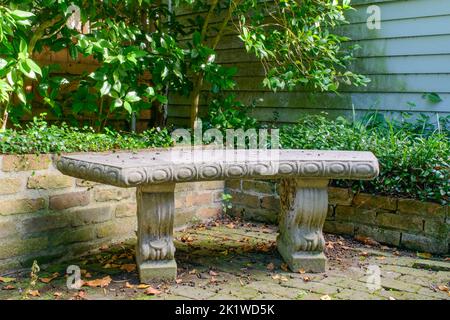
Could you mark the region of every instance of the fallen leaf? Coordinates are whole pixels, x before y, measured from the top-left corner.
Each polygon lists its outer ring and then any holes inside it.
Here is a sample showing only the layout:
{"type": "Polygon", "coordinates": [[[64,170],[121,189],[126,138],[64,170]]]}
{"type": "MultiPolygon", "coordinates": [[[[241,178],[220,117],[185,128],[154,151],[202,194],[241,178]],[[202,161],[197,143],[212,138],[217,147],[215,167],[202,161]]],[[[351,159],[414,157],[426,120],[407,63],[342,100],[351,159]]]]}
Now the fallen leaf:
{"type": "Polygon", "coordinates": [[[275,265],[273,263],[269,263],[266,267],[267,270],[272,271],[275,269],[275,265]]]}
{"type": "Polygon", "coordinates": [[[161,294],[161,291],[158,290],[150,286],[144,291],[145,294],[150,295],[157,295],[161,294]]]}
{"type": "Polygon", "coordinates": [[[285,281],[289,281],[288,280],[285,276],[281,276],[278,274],[271,277],[275,280],[285,281]]]}
{"type": "Polygon", "coordinates": [[[361,242],[366,245],[375,246],[379,245],[380,244],[376,241],[368,237],[357,235],[356,237],[355,235],[355,240],[361,242]]]}
{"type": "Polygon", "coordinates": [[[320,297],[320,300],[331,300],[331,297],[328,295],[324,295],[320,297]]]}
{"type": "Polygon", "coordinates": [[[334,247],[332,242],[328,242],[326,245],[326,248],[331,249],[335,248],[334,247]]]}
{"type": "Polygon", "coordinates": [[[264,252],[269,252],[271,250],[271,246],[265,243],[260,243],[256,245],[256,249],[259,251],[264,252]]]}
{"type": "Polygon", "coordinates": [[[210,270],[209,272],[210,276],[218,276],[218,273],[213,271],[214,270],[210,270]]]}
{"type": "Polygon", "coordinates": [[[134,285],[132,285],[128,282],[126,282],[124,286],[124,288],[128,288],[133,289],[134,287],[134,285]]]}
{"type": "Polygon", "coordinates": [[[360,253],[360,255],[365,257],[369,255],[369,253],[365,251],[364,251],[360,253]]]}
{"type": "Polygon", "coordinates": [[[78,300],[82,300],[86,299],[86,292],[83,290],[81,290],[79,291],[73,295],[72,299],[78,300]]]}
{"type": "Polygon", "coordinates": [[[241,286],[245,286],[245,284],[240,278],[239,281],[241,286]]]}
{"type": "Polygon", "coordinates": [[[450,257],[447,257],[443,260],[446,261],[450,261],[450,257]]]}
{"type": "Polygon", "coordinates": [[[306,276],[304,276],[303,279],[304,282],[308,282],[311,281],[310,277],[306,276]]]}
{"type": "Polygon", "coordinates": [[[57,272],[53,273],[50,277],[44,278],[40,278],[40,281],[44,283],[49,283],[56,278],[59,277],[59,273],[57,272]]]}
{"type": "Polygon", "coordinates": [[[394,251],[393,254],[397,256],[400,256],[400,252],[398,251],[394,251]]]}
{"type": "Polygon", "coordinates": [[[136,264],[125,264],[120,267],[121,270],[126,270],[128,272],[134,272],[132,271],[136,270],[136,264]]]}
{"type": "Polygon", "coordinates": [[[103,250],[108,250],[109,248],[109,246],[107,245],[102,245],[100,248],[100,250],[105,251],[103,250]]]}
{"type": "Polygon", "coordinates": [[[17,278],[5,277],[0,277],[0,282],[5,283],[14,282],[16,279],[17,278]]]}
{"type": "Polygon", "coordinates": [[[103,288],[108,286],[112,280],[110,276],[107,276],[101,279],[97,279],[83,282],[83,286],[95,287],[99,287],[103,288]]]}
{"type": "Polygon", "coordinates": [[[377,257],[376,258],[376,259],[381,260],[385,260],[386,257],[384,256],[379,256],[377,257]]]}
{"type": "Polygon", "coordinates": [[[2,290],[12,290],[16,289],[16,287],[12,285],[7,285],[3,287],[2,286],[2,290]]]}
{"type": "Polygon", "coordinates": [[[425,259],[430,259],[432,256],[432,254],[424,252],[424,253],[417,252],[417,257],[425,259]]]}
{"type": "Polygon", "coordinates": [[[390,300],[397,300],[395,298],[390,296],[389,299],[390,300]]]}
{"type": "Polygon", "coordinates": [[[28,289],[27,294],[34,297],[40,297],[40,294],[38,290],[29,290],[28,289]]]}
{"type": "Polygon", "coordinates": [[[175,282],[178,284],[182,283],[183,280],[179,278],[178,280],[177,278],[175,282]]]}
{"type": "Polygon", "coordinates": [[[87,273],[83,276],[86,278],[92,278],[92,275],[89,273],[87,273]]]}
{"type": "Polygon", "coordinates": [[[297,271],[301,274],[305,274],[307,272],[302,268],[297,271]]]}
{"type": "Polygon", "coordinates": [[[286,263],[282,263],[281,265],[281,269],[286,272],[290,271],[289,270],[288,265],[286,263]]]}
{"type": "Polygon", "coordinates": [[[60,292],[54,292],[53,297],[54,295],[55,299],[57,299],[61,297],[62,295],[62,293],[60,292]]]}
{"type": "Polygon", "coordinates": [[[235,228],[235,224],[234,223],[230,223],[226,225],[227,228],[234,229],[235,228]]]}
{"type": "Polygon", "coordinates": [[[103,268],[106,269],[116,269],[120,267],[120,265],[111,263],[108,263],[104,265],[103,268]]]}
{"type": "Polygon", "coordinates": [[[193,269],[189,271],[189,274],[197,274],[197,270],[195,269],[193,269]]]}
{"type": "Polygon", "coordinates": [[[144,284],[139,284],[137,287],[137,289],[146,289],[150,287],[150,285],[144,284]]]}
{"type": "Polygon", "coordinates": [[[449,288],[447,286],[443,285],[439,285],[438,288],[440,291],[449,292],[449,288]]]}
{"type": "Polygon", "coordinates": [[[184,243],[189,242],[193,242],[194,240],[194,238],[190,235],[183,235],[180,239],[180,241],[184,243]]]}
{"type": "Polygon", "coordinates": [[[214,283],[218,281],[217,280],[213,275],[210,279],[210,283],[214,283]]]}

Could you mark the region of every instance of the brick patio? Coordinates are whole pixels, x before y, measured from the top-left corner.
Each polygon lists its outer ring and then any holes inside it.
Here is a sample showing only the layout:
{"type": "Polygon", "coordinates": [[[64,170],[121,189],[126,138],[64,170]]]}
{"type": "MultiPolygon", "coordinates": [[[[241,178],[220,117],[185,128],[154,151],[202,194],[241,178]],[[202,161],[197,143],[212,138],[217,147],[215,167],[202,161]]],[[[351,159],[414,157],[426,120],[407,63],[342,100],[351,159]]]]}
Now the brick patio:
{"type": "MultiPolygon", "coordinates": [[[[57,271],[61,275],[48,283],[39,282],[34,289],[39,290],[40,297],[28,297],[32,299],[55,299],[55,292],[58,299],[295,299],[299,300],[324,299],[450,299],[448,291],[450,275],[450,265],[448,258],[435,256],[430,259],[419,258],[416,253],[378,245],[367,239],[370,244],[363,244],[352,239],[326,234],[327,243],[328,269],[325,274],[308,274],[299,269],[297,273],[288,272],[275,248],[276,229],[267,225],[230,221],[216,221],[206,225],[202,224],[176,233],[177,260],[179,269],[177,283],[151,283],[162,293],[157,295],[146,295],[144,289],[138,289],[139,282],[136,270],[129,272],[125,271],[123,265],[133,266],[134,240],[107,248],[75,261],[44,266],[39,274],[40,278],[48,277],[57,271]],[[109,285],[103,288],[82,287],[81,291],[66,290],[64,272],[69,264],[79,265],[82,270],[84,280],[100,279],[109,275],[112,279],[109,285]],[[369,266],[378,266],[381,271],[381,288],[372,292],[367,284],[369,266]]],[[[7,284],[0,282],[0,299],[16,299],[21,297],[29,284],[28,271],[20,273],[6,275],[17,279],[7,284]],[[7,285],[11,285],[10,290],[6,290],[7,285]]]]}

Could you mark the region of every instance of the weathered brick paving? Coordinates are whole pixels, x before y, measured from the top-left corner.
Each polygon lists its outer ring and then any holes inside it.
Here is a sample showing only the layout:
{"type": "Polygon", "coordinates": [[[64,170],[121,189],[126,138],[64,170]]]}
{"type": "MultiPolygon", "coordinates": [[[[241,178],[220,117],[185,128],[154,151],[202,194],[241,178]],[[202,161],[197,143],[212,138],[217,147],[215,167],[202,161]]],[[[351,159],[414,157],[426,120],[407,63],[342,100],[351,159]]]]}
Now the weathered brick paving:
{"type": "MultiPolygon", "coordinates": [[[[329,258],[328,271],[323,274],[311,274],[286,272],[282,261],[274,247],[276,232],[274,228],[259,224],[238,223],[227,221],[198,226],[176,233],[177,240],[178,282],[169,284],[153,283],[152,286],[162,291],[161,295],[151,296],[144,294],[144,290],[136,287],[139,283],[136,271],[128,272],[120,269],[120,265],[133,263],[133,240],[124,244],[115,246],[70,263],[78,265],[93,277],[85,280],[97,279],[110,275],[113,281],[105,288],[95,288],[83,287],[84,298],[89,299],[296,299],[300,300],[323,299],[450,299],[448,292],[442,290],[449,287],[450,273],[450,263],[443,257],[435,257],[431,260],[418,258],[415,253],[377,245],[373,246],[365,245],[350,239],[327,234],[327,254],[329,258]],[[373,292],[367,286],[367,268],[372,265],[379,266],[381,273],[381,288],[373,292]],[[126,289],[126,281],[131,285],[126,289]]],[[[61,293],[60,299],[71,299],[78,295],[78,291],[70,291],[65,288],[65,278],[60,276],[48,284],[40,283],[36,286],[41,295],[40,299],[54,299],[54,292],[61,293]]],[[[19,288],[25,288],[29,279],[20,277],[11,284],[16,288],[11,290],[0,290],[0,299],[20,297],[19,288]]],[[[69,263],[44,267],[40,274],[43,278],[57,271],[62,274],[69,263]]],[[[0,283],[0,287],[6,287],[5,283],[0,283]]]]}

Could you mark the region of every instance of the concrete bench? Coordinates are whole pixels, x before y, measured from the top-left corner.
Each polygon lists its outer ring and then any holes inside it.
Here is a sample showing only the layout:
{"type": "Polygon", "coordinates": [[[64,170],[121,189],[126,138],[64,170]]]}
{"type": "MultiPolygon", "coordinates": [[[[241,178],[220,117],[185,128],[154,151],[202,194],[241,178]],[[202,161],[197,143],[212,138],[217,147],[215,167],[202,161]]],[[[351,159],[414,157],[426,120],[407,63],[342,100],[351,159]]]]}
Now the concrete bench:
{"type": "Polygon", "coordinates": [[[225,150],[175,149],[141,151],[136,153],[128,152],[89,154],[73,154],[61,156],[57,163],[58,169],[66,175],[120,187],[137,187],[137,203],[138,221],[136,259],[141,281],[145,282],[154,279],[176,279],[177,265],[174,258],[175,248],[173,243],[174,199],[175,184],[179,182],[239,179],[281,179],[280,188],[281,209],[277,245],[279,252],[293,272],[301,268],[308,272],[324,272],[326,267],[326,259],[323,253],[324,243],[322,228],[328,212],[328,200],[327,187],[330,179],[362,179],[367,180],[375,178],[379,172],[378,162],[375,156],[369,152],[288,150],[225,150]]]}

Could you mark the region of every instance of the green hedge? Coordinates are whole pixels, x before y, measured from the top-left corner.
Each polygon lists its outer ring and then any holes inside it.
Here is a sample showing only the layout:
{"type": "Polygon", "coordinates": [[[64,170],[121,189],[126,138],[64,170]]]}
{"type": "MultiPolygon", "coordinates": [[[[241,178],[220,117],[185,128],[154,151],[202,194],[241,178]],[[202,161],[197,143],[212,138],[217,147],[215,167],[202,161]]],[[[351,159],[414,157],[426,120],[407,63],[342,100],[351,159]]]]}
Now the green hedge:
{"type": "Polygon", "coordinates": [[[170,134],[167,129],[150,129],[140,134],[122,133],[106,129],[104,133],[97,133],[89,128],[83,128],[81,129],[70,127],[64,124],[60,125],[49,125],[44,121],[36,117],[33,122],[29,123],[23,130],[16,130],[8,129],[4,132],[0,132],[0,154],[14,154],[80,152],[92,151],[97,152],[113,150],[133,150],[157,147],[168,147],[172,145],[172,140],[170,134]]]}
{"type": "MultiPolygon", "coordinates": [[[[445,204],[450,201],[450,171],[449,167],[450,147],[448,131],[444,134],[431,131],[419,132],[411,126],[388,123],[372,126],[361,123],[350,123],[343,119],[329,120],[322,115],[302,117],[296,125],[284,126],[280,128],[280,138],[283,148],[333,150],[370,150],[379,158],[381,172],[379,177],[372,181],[338,181],[332,182],[339,186],[350,186],[358,191],[439,202],[445,204]]],[[[168,130],[151,129],[141,134],[119,133],[108,129],[103,133],[96,133],[87,128],[81,129],[71,128],[65,125],[49,125],[40,119],[36,119],[22,130],[8,130],[0,133],[0,154],[51,153],[116,150],[120,149],[133,150],[156,147],[168,147],[173,144],[168,130]]]]}
{"type": "Polygon", "coordinates": [[[379,160],[380,166],[380,174],[378,178],[372,181],[334,181],[337,186],[350,186],[357,190],[365,192],[440,202],[444,204],[448,203],[450,198],[450,171],[449,167],[450,153],[450,146],[448,132],[418,132],[416,128],[409,125],[385,122],[381,125],[370,125],[362,123],[350,123],[344,119],[330,120],[321,115],[304,117],[295,125],[281,127],[280,138],[283,148],[312,149],[325,150],[329,149],[340,150],[367,150],[373,152],[379,160]]]}

